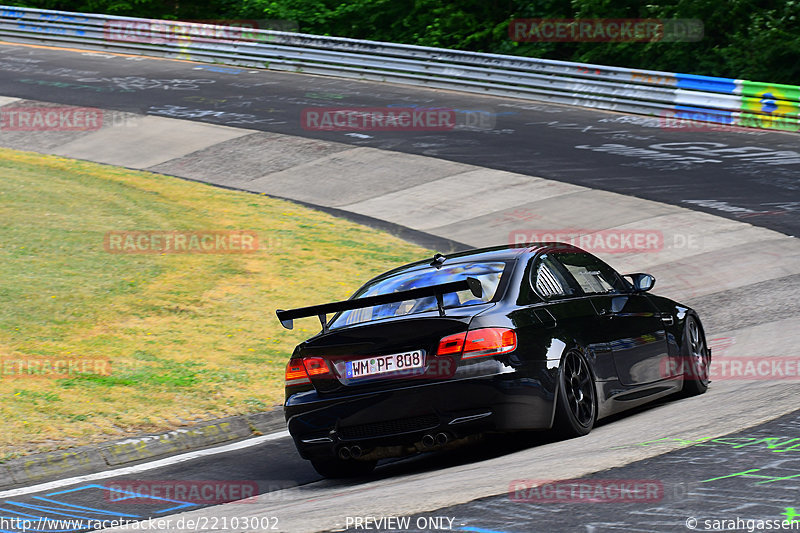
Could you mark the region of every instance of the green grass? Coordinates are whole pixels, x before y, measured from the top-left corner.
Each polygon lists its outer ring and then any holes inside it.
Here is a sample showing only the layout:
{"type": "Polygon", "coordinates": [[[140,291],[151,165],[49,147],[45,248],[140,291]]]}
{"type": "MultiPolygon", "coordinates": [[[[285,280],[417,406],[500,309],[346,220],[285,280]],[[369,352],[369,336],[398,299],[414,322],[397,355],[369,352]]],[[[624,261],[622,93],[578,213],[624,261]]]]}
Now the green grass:
{"type": "Polygon", "coordinates": [[[281,402],[284,365],[295,344],[319,330],[315,318],[299,321],[292,332],[282,329],[273,311],[345,298],[370,276],[430,253],[386,234],[286,202],[147,173],[0,148],[0,358],[79,358],[111,360],[110,375],[79,374],[64,378],[0,376],[0,461],[33,452],[116,438],[140,432],[166,430],[208,418],[265,410],[281,402]],[[106,232],[128,230],[251,230],[257,232],[263,248],[252,254],[111,254],[103,246],[106,232]]]}

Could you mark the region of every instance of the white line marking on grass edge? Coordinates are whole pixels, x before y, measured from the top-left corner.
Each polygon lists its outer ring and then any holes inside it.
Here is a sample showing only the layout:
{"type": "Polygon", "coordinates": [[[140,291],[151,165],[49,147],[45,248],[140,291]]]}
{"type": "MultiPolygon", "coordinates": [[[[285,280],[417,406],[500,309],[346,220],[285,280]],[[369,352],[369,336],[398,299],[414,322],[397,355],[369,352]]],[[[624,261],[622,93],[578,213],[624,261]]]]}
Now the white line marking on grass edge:
{"type": "Polygon", "coordinates": [[[31,486],[8,490],[0,492],[0,498],[14,497],[37,492],[50,490],[74,484],[141,472],[179,463],[206,456],[229,452],[257,445],[268,441],[277,440],[289,436],[288,430],[273,433],[222,446],[191,452],[141,464],[122,468],[53,481],[31,486]]]}

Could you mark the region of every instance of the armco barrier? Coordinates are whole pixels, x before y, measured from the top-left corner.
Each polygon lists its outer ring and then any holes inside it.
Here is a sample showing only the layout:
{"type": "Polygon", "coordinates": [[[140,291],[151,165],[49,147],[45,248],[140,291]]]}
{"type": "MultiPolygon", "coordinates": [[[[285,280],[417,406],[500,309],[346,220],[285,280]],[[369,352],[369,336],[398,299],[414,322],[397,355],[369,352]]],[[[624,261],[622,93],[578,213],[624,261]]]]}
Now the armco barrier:
{"type": "Polygon", "coordinates": [[[731,79],[520,57],[266,30],[235,28],[205,24],[0,6],[0,40],[19,43],[56,44],[77,48],[185,59],[196,61],[398,83],[604,109],[632,113],[708,122],[729,126],[742,126],[797,131],[800,117],[800,87],[731,79]]]}

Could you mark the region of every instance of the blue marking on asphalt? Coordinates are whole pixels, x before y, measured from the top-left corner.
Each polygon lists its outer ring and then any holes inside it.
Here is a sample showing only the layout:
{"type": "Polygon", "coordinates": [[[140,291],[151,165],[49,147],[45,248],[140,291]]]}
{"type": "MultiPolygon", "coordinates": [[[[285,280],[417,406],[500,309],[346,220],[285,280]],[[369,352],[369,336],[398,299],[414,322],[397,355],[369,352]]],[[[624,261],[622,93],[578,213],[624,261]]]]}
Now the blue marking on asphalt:
{"type": "MultiPolygon", "coordinates": [[[[109,510],[78,505],[60,501],[58,497],[72,493],[93,489],[116,494],[120,497],[108,495],[109,503],[116,504],[121,501],[132,499],[145,499],[150,500],[155,504],[174,504],[149,512],[150,516],[172,512],[189,507],[197,507],[197,503],[183,501],[148,495],[97,484],[88,484],[69,489],[48,493],[43,496],[31,496],[31,501],[27,502],[8,500],[1,502],[4,507],[0,507],[0,519],[12,520],[21,518],[41,523],[42,520],[57,520],[61,517],[88,521],[105,519],[109,517],[141,520],[145,517],[139,514],[132,514],[109,510]],[[23,511],[39,512],[38,516],[23,511]]],[[[48,530],[52,533],[78,531],[78,529],[48,530]]],[[[0,533],[18,533],[20,532],[0,529],[0,533]]],[[[31,530],[41,533],[45,530],[31,530]]]]}
{"type": "Polygon", "coordinates": [[[39,496],[35,496],[32,498],[52,504],[56,504],[65,507],[94,514],[105,515],[105,514],[122,517],[128,517],[137,518],[141,516],[135,514],[121,513],[103,509],[94,508],[61,502],[53,499],[39,496]]]}
{"type": "Polygon", "coordinates": [[[117,489],[108,489],[108,490],[119,493],[124,493],[129,495],[123,498],[117,498],[111,501],[115,502],[123,501],[128,499],[141,498],[180,504],[175,506],[155,511],[152,512],[157,513],[165,513],[183,508],[197,505],[196,503],[180,501],[181,500],[175,500],[153,496],[117,489]]]}
{"type": "MultiPolygon", "coordinates": [[[[115,499],[110,501],[115,502],[127,499],[138,498],[160,501],[179,504],[179,505],[159,510],[153,511],[155,513],[164,513],[178,509],[191,506],[196,506],[196,503],[177,500],[137,493],[120,489],[112,488],[97,484],[91,484],[76,488],[48,494],[50,496],[74,492],[91,488],[97,488],[106,491],[118,493],[123,493],[128,495],[127,497],[115,499]]],[[[130,516],[137,517],[140,515],[133,515],[117,514],[117,516],[130,516]]],[[[107,513],[114,514],[110,511],[102,511],[107,513]]]]}
{"type": "MultiPolygon", "coordinates": [[[[29,514],[4,508],[0,508],[0,511],[4,511],[23,516],[34,518],[39,518],[38,516],[34,515],[29,515],[29,514]]],[[[7,517],[0,515],[0,518],[15,518],[13,517],[7,517]]]]}
{"type": "Polygon", "coordinates": [[[477,533],[506,533],[500,531],[485,529],[484,528],[470,527],[466,526],[468,527],[461,527],[460,530],[463,531],[477,533]]]}
{"type": "Polygon", "coordinates": [[[79,515],[62,512],[64,509],[61,509],[44,506],[38,506],[24,503],[9,501],[5,501],[6,504],[16,505],[25,509],[40,511],[50,511],[55,514],[78,519],[84,519],[87,517],[84,515],[79,515]]]}

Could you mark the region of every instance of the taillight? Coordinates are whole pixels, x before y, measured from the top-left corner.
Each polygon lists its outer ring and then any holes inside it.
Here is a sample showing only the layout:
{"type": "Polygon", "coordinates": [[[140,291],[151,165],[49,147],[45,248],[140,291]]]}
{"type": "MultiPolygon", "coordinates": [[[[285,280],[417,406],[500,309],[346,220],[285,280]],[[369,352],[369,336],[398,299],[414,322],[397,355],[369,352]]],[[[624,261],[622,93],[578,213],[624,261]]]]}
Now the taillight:
{"type": "Polygon", "coordinates": [[[291,359],[287,365],[285,373],[285,386],[291,386],[311,383],[307,373],[307,372],[301,359],[291,359]]]}
{"type": "Polygon", "coordinates": [[[308,376],[316,376],[330,373],[329,367],[327,365],[324,359],[320,357],[307,357],[303,359],[303,363],[308,376]]]}
{"type": "Polygon", "coordinates": [[[445,337],[440,340],[436,355],[445,355],[462,354],[462,359],[480,357],[500,354],[512,351],[516,348],[517,340],[515,331],[508,328],[481,328],[445,337]]]}
{"type": "Polygon", "coordinates": [[[437,356],[458,354],[462,352],[466,335],[466,332],[462,333],[456,334],[442,338],[439,342],[439,345],[437,351],[437,356]]]}
{"type": "Polygon", "coordinates": [[[515,331],[507,328],[484,328],[468,331],[463,352],[462,359],[500,354],[512,351],[516,348],[517,339],[515,331]]]}

